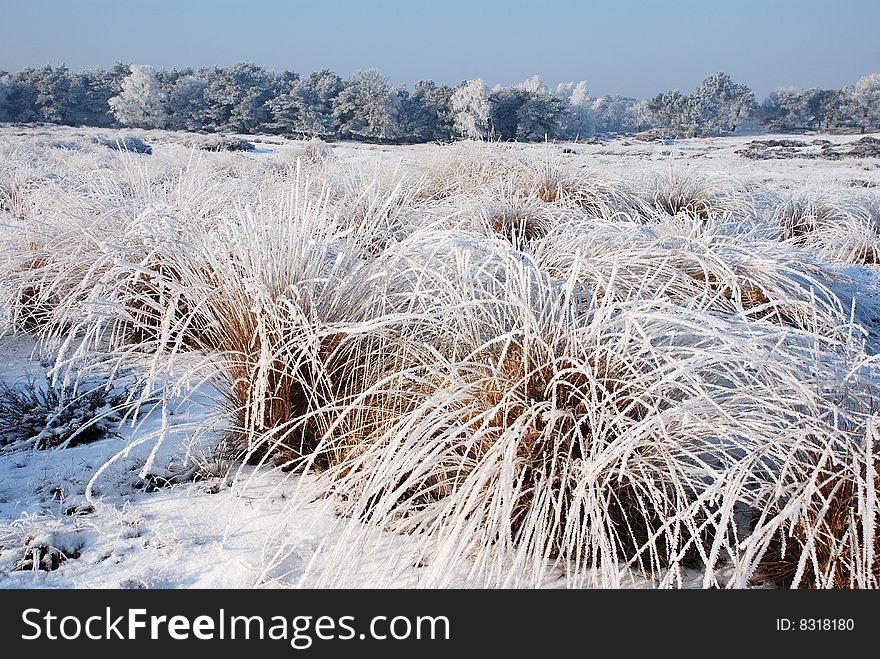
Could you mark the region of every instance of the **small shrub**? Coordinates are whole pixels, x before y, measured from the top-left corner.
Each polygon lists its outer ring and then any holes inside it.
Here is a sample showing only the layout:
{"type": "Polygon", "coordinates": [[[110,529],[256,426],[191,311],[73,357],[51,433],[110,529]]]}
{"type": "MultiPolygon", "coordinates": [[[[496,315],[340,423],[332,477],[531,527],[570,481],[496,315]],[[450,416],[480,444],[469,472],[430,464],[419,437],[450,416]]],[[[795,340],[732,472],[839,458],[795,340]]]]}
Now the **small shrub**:
{"type": "Polygon", "coordinates": [[[526,243],[543,237],[554,224],[554,208],[539,198],[518,194],[514,189],[509,189],[495,198],[484,202],[479,209],[479,216],[485,219],[490,235],[497,235],[507,239],[515,248],[522,248],[526,243]]]}
{"type": "Polygon", "coordinates": [[[212,493],[217,493],[225,486],[231,470],[235,464],[241,462],[243,456],[238,445],[223,437],[219,442],[210,447],[201,447],[194,450],[191,458],[194,469],[192,479],[196,482],[204,482],[208,483],[207,492],[212,493]]]}
{"type": "Polygon", "coordinates": [[[0,382],[0,447],[7,446],[17,447],[28,446],[38,449],[45,449],[83,444],[103,438],[120,419],[119,408],[127,398],[127,392],[117,392],[103,385],[78,390],[53,383],[39,384],[35,378],[29,378],[25,383],[15,386],[0,382]]]}
{"type": "Polygon", "coordinates": [[[117,138],[100,138],[96,141],[104,146],[114,150],[145,155],[151,155],[153,151],[152,147],[139,138],[132,136],[117,138]]]}
{"type": "Polygon", "coordinates": [[[880,249],[880,233],[876,211],[864,204],[842,199],[830,193],[812,196],[801,196],[790,199],[775,210],[773,217],[780,227],[780,240],[801,247],[805,247],[831,258],[862,265],[872,265],[877,262],[880,249]]]}
{"type": "Polygon", "coordinates": [[[788,139],[770,139],[768,140],[760,141],[760,140],[751,142],[747,145],[751,148],[768,148],[777,147],[800,148],[808,146],[806,142],[800,140],[788,139]]]}
{"type": "Polygon", "coordinates": [[[509,147],[495,143],[486,144],[468,141],[442,147],[427,169],[425,179],[420,191],[420,197],[424,200],[436,201],[449,199],[458,195],[483,194],[495,190],[499,185],[506,186],[513,182],[518,189],[527,190],[530,186],[532,177],[529,166],[509,147]]]}
{"type": "Polygon", "coordinates": [[[492,230],[510,240],[512,244],[517,245],[543,237],[547,233],[548,227],[546,215],[525,206],[524,208],[503,208],[492,214],[489,219],[492,230]]]}
{"type": "Polygon", "coordinates": [[[29,520],[20,519],[12,524],[12,532],[0,540],[0,553],[20,553],[21,557],[10,566],[11,571],[40,571],[49,572],[57,570],[68,560],[80,558],[86,543],[86,536],[78,530],[69,531],[63,530],[60,519],[45,519],[41,521],[54,522],[48,530],[32,525],[33,517],[29,520]]]}
{"type": "Polygon", "coordinates": [[[241,138],[222,136],[210,138],[206,140],[196,142],[194,146],[201,150],[216,152],[253,152],[257,148],[250,142],[241,138]]]}
{"type": "Polygon", "coordinates": [[[643,214],[642,204],[622,180],[616,180],[604,172],[576,170],[546,156],[532,166],[529,193],[544,202],[560,208],[585,213],[594,217],[624,219],[643,214]]]}
{"type": "Polygon", "coordinates": [[[846,155],[853,157],[857,157],[861,158],[872,157],[880,158],[880,139],[875,138],[867,136],[850,143],[850,149],[846,155]]]}

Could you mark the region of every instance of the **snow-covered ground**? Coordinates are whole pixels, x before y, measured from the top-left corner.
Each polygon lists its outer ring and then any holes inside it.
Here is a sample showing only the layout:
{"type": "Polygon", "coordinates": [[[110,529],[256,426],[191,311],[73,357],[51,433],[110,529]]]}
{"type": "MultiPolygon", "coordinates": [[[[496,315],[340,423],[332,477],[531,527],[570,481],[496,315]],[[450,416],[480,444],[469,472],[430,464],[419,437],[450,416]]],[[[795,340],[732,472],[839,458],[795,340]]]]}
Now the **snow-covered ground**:
{"type": "MultiPolygon", "coordinates": [[[[199,358],[178,353],[151,363],[149,355],[137,354],[125,363],[135,379],[149,372],[150,392],[159,393],[99,441],[55,450],[0,445],[0,587],[235,587],[343,584],[368,587],[477,584],[562,586],[587,583],[558,568],[533,578],[503,576],[504,564],[512,571],[533,569],[532,563],[515,552],[486,568],[453,561],[443,553],[467,553],[460,545],[436,546],[436,557],[416,537],[386,529],[360,527],[322,479],[263,464],[242,465],[217,452],[230,421],[214,379],[197,377],[187,361],[199,358]],[[458,573],[438,575],[432,565],[457,565],[458,573]]],[[[139,218],[167,217],[169,233],[183,217],[213,218],[234,207],[243,219],[253,210],[286,203],[282,194],[301,166],[334,182],[337,171],[355,171],[405,187],[455,148],[441,145],[389,146],[341,143],[327,147],[275,137],[245,137],[257,147],[254,152],[210,153],[190,150],[188,135],[157,131],[135,132],[154,149],[151,156],[120,155],[92,141],[93,137],[136,134],[92,129],[0,126],[0,184],[8,197],[0,215],[4,260],[33,237],[28,222],[42,220],[43,194],[69,195],[71,218],[90,214],[112,224],[119,209],[95,212],[84,189],[106,188],[106,195],[147,195],[133,213],[139,218]],[[186,174],[194,158],[225,178],[212,177],[206,187],[186,174]],[[113,185],[89,179],[91,169],[129,172],[113,185]],[[135,188],[142,179],[156,184],[148,195],[135,188]]],[[[844,150],[860,136],[790,135],[691,139],[663,145],[622,138],[594,143],[510,145],[505,152],[526,154],[533,162],[640,190],[650,181],[695,172],[719,193],[712,201],[736,214],[746,202],[755,221],[749,231],[760,235],[763,218],[793,198],[852,205],[869,223],[819,242],[796,246],[815,257],[841,307],[835,332],[852,312],[868,339],[856,350],[851,325],[847,345],[814,319],[810,326],[853,363],[872,359],[876,344],[873,322],[880,319],[876,265],[859,250],[875,248],[871,222],[880,220],[880,157],[747,159],[740,152],[755,140],[795,139],[807,142],[806,153],[819,152],[818,139],[844,150]]],[[[64,377],[64,365],[57,360],[67,337],[58,332],[38,337],[9,326],[0,338],[0,381],[13,386],[32,378],[64,377]]],[[[711,578],[699,569],[681,567],[663,584],[697,588],[724,581],[733,569],[721,562],[711,578]]],[[[440,223],[469,212],[459,203],[442,199],[423,212],[440,223]]],[[[659,583],[648,576],[624,570],[614,578],[619,585],[648,588],[659,583]]],[[[680,226],[681,215],[659,224],[666,233],[699,241],[699,230],[680,226]]],[[[779,255],[761,264],[769,277],[793,277],[779,255]]],[[[682,309],[697,310],[696,297],[682,300],[670,293],[682,309]]],[[[354,198],[375,209],[366,185],[354,198]]],[[[382,247],[398,237],[393,226],[381,240],[382,247]]],[[[129,267],[121,247],[113,267],[129,267]]],[[[800,341],[780,331],[774,342],[800,341]]],[[[731,407],[749,416],[746,399],[731,407]]],[[[439,525],[465,523],[462,518],[443,518],[439,525]]],[[[488,562],[482,545],[472,551],[488,562]]],[[[743,342],[755,337],[743,328],[743,342]]],[[[706,325],[706,335],[722,331],[706,325]]],[[[606,572],[596,582],[608,584],[606,572]]],[[[739,331],[732,322],[724,331],[739,331]]]]}

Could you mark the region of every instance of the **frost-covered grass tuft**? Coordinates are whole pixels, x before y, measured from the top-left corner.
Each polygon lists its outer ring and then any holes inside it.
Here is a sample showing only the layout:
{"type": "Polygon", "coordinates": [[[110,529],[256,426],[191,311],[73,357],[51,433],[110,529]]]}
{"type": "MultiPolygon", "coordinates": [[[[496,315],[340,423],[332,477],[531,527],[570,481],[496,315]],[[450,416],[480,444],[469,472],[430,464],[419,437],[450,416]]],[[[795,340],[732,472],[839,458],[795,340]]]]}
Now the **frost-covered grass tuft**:
{"type": "Polygon", "coordinates": [[[741,189],[732,181],[723,177],[706,175],[692,167],[681,170],[672,168],[663,175],[656,177],[646,196],[647,203],[657,212],[673,217],[682,215],[695,219],[705,221],[725,216],[734,218],[737,222],[746,223],[751,221],[754,211],[750,197],[746,191],[741,189]]]}
{"type": "Polygon", "coordinates": [[[853,193],[845,197],[839,193],[802,193],[786,200],[775,209],[774,218],[781,228],[781,240],[800,246],[806,247],[835,259],[862,265],[875,265],[880,263],[880,204],[875,195],[853,193]]]}

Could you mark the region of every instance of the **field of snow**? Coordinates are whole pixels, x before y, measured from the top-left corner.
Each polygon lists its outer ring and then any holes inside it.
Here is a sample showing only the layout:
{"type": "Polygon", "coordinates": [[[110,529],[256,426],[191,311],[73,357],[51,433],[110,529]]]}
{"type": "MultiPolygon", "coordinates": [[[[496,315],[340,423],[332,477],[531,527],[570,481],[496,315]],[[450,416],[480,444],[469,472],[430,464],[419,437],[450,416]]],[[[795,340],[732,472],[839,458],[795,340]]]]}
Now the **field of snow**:
{"type": "Polygon", "coordinates": [[[254,151],[211,151],[216,138],[163,131],[136,132],[4,125],[0,135],[0,587],[743,587],[876,587],[880,584],[877,409],[880,314],[880,159],[861,135],[748,136],[649,143],[623,137],[590,143],[385,146],[248,137],[254,151]],[[136,135],[152,152],[119,151],[117,140],[136,135]],[[19,422],[14,392],[36,394],[19,422]],[[63,405],[45,403],[53,392],[63,392],[63,405]]]}

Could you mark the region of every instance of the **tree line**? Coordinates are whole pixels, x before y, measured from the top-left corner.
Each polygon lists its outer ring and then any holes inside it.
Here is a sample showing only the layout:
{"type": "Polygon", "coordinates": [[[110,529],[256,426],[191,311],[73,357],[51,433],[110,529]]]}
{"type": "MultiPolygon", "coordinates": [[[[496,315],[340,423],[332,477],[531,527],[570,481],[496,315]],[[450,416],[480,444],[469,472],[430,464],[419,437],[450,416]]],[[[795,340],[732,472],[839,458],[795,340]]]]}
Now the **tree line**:
{"type": "Polygon", "coordinates": [[[64,66],[29,67],[11,74],[0,71],[0,122],[43,122],[80,126],[154,128],[207,132],[264,133],[294,136],[419,143],[464,138],[530,141],[584,139],[599,133],[651,131],[659,136],[678,137],[722,135],[733,132],[746,121],[770,131],[820,130],[834,128],[872,129],[880,127],[880,74],[871,74],[839,90],[785,88],[774,91],[760,104],[750,89],[721,72],[708,76],[690,96],[673,89],[646,100],[619,96],[591,96],[584,81],[548,88],[537,75],[515,86],[488,88],[481,79],[469,80],[453,87],[420,80],[412,90],[394,85],[376,70],[360,71],[345,79],[326,69],[303,76],[290,71],[272,72],[249,62],[201,69],[157,69],[144,65],[118,63],[108,69],[95,68],[76,73],[64,66]]]}

